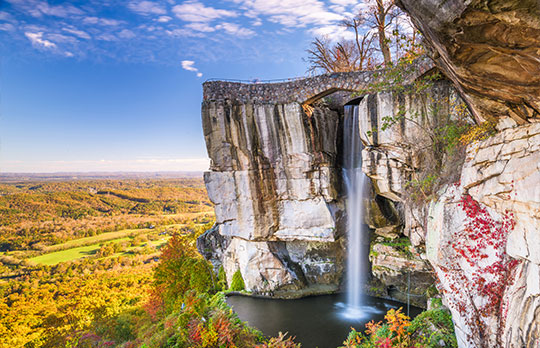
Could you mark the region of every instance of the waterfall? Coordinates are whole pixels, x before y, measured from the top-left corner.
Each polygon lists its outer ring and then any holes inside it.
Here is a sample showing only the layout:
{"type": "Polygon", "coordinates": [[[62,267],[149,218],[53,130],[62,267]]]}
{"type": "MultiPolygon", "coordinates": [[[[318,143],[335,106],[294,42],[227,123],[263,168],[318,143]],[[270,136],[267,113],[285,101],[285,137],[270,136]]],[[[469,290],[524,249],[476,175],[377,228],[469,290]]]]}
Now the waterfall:
{"type": "Polygon", "coordinates": [[[351,317],[358,317],[363,315],[362,307],[363,287],[367,278],[368,268],[369,263],[368,258],[367,236],[364,230],[364,201],[367,181],[367,177],[362,171],[361,153],[362,149],[359,127],[359,105],[346,105],[344,112],[343,141],[343,173],[347,200],[346,204],[347,218],[347,233],[348,237],[346,277],[347,315],[351,317]]]}

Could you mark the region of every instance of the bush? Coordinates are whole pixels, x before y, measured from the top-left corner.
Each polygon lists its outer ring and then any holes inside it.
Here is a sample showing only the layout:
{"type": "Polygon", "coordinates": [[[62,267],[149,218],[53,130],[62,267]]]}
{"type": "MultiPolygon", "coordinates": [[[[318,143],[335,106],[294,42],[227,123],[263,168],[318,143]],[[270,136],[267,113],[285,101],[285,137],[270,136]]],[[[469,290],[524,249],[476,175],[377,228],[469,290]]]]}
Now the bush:
{"type": "Polygon", "coordinates": [[[245,289],[245,284],[241,274],[240,270],[237,270],[233,275],[230,288],[231,291],[241,291],[245,289]]]}
{"type": "Polygon", "coordinates": [[[217,281],[217,285],[219,290],[226,290],[227,288],[227,284],[226,275],[223,266],[220,266],[218,272],[217,281]]]}
{"type": "Polygon", "coordinates": [[[166,306],[170,309],[189,289],[198,293],[215,293],[215,280],[211,264],[200,256],[197,252],[194,246],[195,238],[189,235],[180,235],[176,234],[170,239],[168,243],[163,249],[160,262],[155,268],[154,279],[154,287],[160,289],[159,295],[166,306]]]}
{"type": "Polygon", "coordinates": [[[392,348],[412,347],[421,348],[433,348],[440,347],[440,341],[444,341],[444,347],[457,348],[457,342],[451,317],[450,312],[441,308],[425,311],[418,316],[411,322],[409,317],[402,313],[400,307],[397,311],[393,309],[389,310],[385,317],[385,322],[371,322],[366,325],[366,333],[359,332],[354,329],[348,335],[341,348],[381,348],[379,347],[392,348]]]}
{"type": "Polygon", "coordinates": [[[294,338],[288,337],[290,338],[286,338],[287,333],[283,334],[284,333],[280,332],[277,338],[271,338],[266,342],[260,345],[256,346],[256,348],[299,348],[302,346],[299,344],[294,343],[294,338]]]}
{"type": "Polygon", "coordinates": [[[457,342],[454,331],[454,328],[450,312],[447,310],[442,308],[438,308],[422,312],[412,321],[408,330],[413,339],[424,343],[426,347],[432,348],[436,348],[441,346],[440,342],[443,341],[445,347],[457,348],[457,342]]]}

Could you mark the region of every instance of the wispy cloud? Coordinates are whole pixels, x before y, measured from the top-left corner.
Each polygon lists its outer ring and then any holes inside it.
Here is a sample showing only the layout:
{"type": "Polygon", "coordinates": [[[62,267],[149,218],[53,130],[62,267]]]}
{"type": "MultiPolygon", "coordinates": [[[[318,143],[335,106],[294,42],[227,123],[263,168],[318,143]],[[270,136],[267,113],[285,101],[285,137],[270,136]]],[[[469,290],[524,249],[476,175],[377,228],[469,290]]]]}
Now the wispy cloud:
{"type": "Polygon", "coordinates": [[[136,37],[135,33],[132,31],[128,29],[124,29],[118,33],[118,37],[124,39],[131,39],[135,37],[136,37]]]}
{"type": "Polygon", "coordinates": [[[56,44],[48,40],[44,39],[43,38],[43,32],[25,32],[25,36],[29,39],[34,46],[46,48],[57,48],[56,44]]]}
{"type": "Polygon", "coordinates": [[[239,37],[250,37],[255,35],[256,34],[253,30],[245,28],[242,27],[237,24],[233,23],[229,23],[225,22],[216,26],[216,29],[222,29],[229,34],[239,37]]]}
{"type": "Polygon", "coordinates": [[[254,17],[265,16],[271,21],[282,25],[288,27],[322,26],[331,24],[344,18],[342,14],[337,13],[330,11],[326,8],[326,4],[322,1],[316,0],[290,0],[286,1],[280,0],[230,0],[238,5],[246,14],[254,17]]]}
{"type": "Polygon", "coordinates": [[[63,27],[62,30],[83,39],[91,39],[91,37],[87,32],[71,27],[63,27]]]}
{"type": "Polygon", "coordinates": [[[5,0],[10,3],[16,8],[21,11],[29,14],[34,17],[41,17],[45,15],[65,18],[74,15],[82,15],[84,12],[80,9],[70,4],[62,5],[49,5],[48,1],[40,0],[5,0]]]}
{"type": "Polygon", "coordinates": [[[203,74],[194,66],[195,62],[190,60],[183,60],[181,63],[182,68],[188,71],[196,72],[197,76],[198,77],[202,77],[203,74]]]}
{"type": "Polygon", "coordinates": [[[166,23],[172,20],[172,17],[168,16],[161,16],[156,20],[161,23],[166,23]]]}
{"type": "Polygon", "coordinates": [[[0,30],[3,31],[13,31],[15,30],[15,26],[10,23],[1,23],[0,26],[0,30]]]}
{"type": "Polygon", "coordinates": [[[234,17],[238,16],[237,12],[229,10],[221,9],[217,9],[212,7],[208,7],[198,1],[194,0],[190,0],[183,3],[183,4],[174,6],[173,11],[176,17],[184,21],[191,22],[207,22],[222,18],[229,17],[234,17]]]}
{"type": "Polygon", "coordinates": [[[217,29],[216,28],[209,24],[204,22],[195,22],[191,23],[188,23],[185,27],[196,31],[203,32],[213,32],[217,29]]]}
{"type": "Polygon", "coordinates": [[[96,24],[106,26],[118,26],[125,23],[124,21],[113,19],[96,17],[94,16],[87,16],[81,21],[85,24],[96,24]]]}
{"type": "Polygon", "coordinates": [[[161,5],[151,1],[132,1],[128,4],[128,8],[137,13],[144,15],[163,15],[167,13],[167,11],[161,5]]]}

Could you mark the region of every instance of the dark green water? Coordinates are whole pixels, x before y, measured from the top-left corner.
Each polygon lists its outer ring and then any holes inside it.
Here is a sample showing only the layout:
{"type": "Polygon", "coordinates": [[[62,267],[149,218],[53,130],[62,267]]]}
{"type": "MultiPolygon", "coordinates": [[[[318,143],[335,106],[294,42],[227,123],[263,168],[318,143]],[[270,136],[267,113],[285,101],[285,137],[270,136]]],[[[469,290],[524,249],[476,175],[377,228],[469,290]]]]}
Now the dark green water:
{"type": "MultiPolygon", "coordinates": [[[[366,296],[364,298],[364,305],[360,310],[360,318],[357,310],[352,314],[347,309],[343,298],[339,295],[326,295],[309,297],[295,300],[283,300],[261,299],[242,296],[229,296],[227,301],[243,321],[247,321],[249,325],[255,327],[268,336],[276,336],[280,331],[296,337],[296,342],[302,343],[302,348],[335,348],[341,345],[346,338],[351,327],[363,331],[366,323],[372,320],[378,321],[383,319],[385,314],[389,309],[403,307],[403,312],[407,312],[407,304],[366,296]]],[[[411,306],[409,316],[413,317],[420,313],[421,309],[411,306]]]]}

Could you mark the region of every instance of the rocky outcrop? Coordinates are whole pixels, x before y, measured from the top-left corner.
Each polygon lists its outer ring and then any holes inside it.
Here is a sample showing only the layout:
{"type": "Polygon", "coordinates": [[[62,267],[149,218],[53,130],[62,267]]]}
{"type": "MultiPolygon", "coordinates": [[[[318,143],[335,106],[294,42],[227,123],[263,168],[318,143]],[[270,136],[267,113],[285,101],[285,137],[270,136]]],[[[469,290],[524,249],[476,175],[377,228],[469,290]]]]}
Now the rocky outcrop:
{"type": "Polygon", "coordinates": [[[450,187],[430,208],[427,241],[427,256],[438,273],[445,300],[452,311],[461,346],[490,347],[498,346],[511,347],[537,347],[540,339],[540,141],[540,124],[531,124],[523,126],[505,129],[487,140],[479,142],[468,148],[466,160],[459,185],[450,187]],[[487,286],[503,299],[496,309],[489,306],[498,300],[486,290],[487,286]],[[480,207],[471,211],[464,202],[464,197],[470,197],[480,207]],[[473,251],[461,254],[462,247],[473,251]],[[486,287],[481,288],[476,285],[483,282],[486,287]],[[477,255],[484,259],[479,262],[477,255]]]}
{"type": "Polygon", "coordinates": [[[537,121],[540,117],[540,3],[535,0],[399,0],[400,6],[410,14],[416,27],[420,29],[432,51],[432,55],[437,65],[455,84],[467,101],[478,120],[492,119],[503,116],[510,116],[519,124],[537,121]]]}
{"type": "MultiPolygon", "coordinates": [[[[271,95],[269,85],[259,85],[237,92],[229,85],[231,99],[225,98],[227,94],[206,86],[202,112],[204,132],[212,170],[204,174],[209,197],[215,205],[216,227],[199,240],[201,252],[216,265],[222,264],[229,280],[240,269],[248,291],[286,297],[304,293],[337,290],[342,278],[344,258],[344,206],[342,200],[341,167],[341,115],[325,106],[316,106],[311,115],[305,113],[300,103],[261,103],[260,95],[271,95]]],[[[404,238],[403,211],[392,200],[399,203],[403,186],[420,163],[405,145],[422,137],[421,122],[429,122],[430,100],[446,100],[445,109],[457,100],[456,93],[446,81],[440,81],[422,96],[381,92],[359,98],[360,128],[365,148],[363,155],[364,171],[373,179],[374,191],[367,210],[366,225],[387,238],[404,238]],[[397,113],[405,108],[413,122],[403,119],[397,127],[384,127],[384,119],[397,113]]],[[[378,279],[384,296],[402,300],[410,287],[404,284],[411,273],[416,285],[417,304],[425,306],[425,296],[421,295],[432,282],[426,265],[419,255],[423,252],[423,238],[417,238],[406,262],[397,268],[398,255],[383,248],[381,257],[372,259],[374,271],[392,268],[392,272],[373,272],[378,279]],[[396,297],[389,292],[397,288],[396,297]]],[[[406,225],[405,234],[410,235],[411,226],[406,225]]],[[[272,87],[282,91],[281,83],[272,87]]]]}
{"type": "Polygon", "coordinates": [[[537,0],[399,0],[398,4],[411,15],[414,23],[422,32],[437,66],[453,81],[478,121],[492,120],[498,123],[498,134],[469,148],[459,184],[448,187],[430,207],[427,228],[427,256],[437,272],[445,301],[452,310],[460,347],[538,347],[540,343],[539,262],[540,249],[539,192],[540,177],[538,164],[540,159],[538,130],[540,111],[540,4],[537,0]]]}
{"type": "MultiPolygon", "coordinates": [[[[362,140],[365,146],[362,155],[362,166],[363,172],[370,177],[374,185],[376,194],[396,202],[402,202],[405,187],[414,177],[414,173],[420,169],[425,164],[420,152],[416,152],[413,145],[420,144],[429,144],[427,129],[436,125],[441,115],[457,115],[456,109],[462,104],[462,100],[455,89],[445,80],[434,83],[427,91],[419,94],[384,92],[367,96],[359,103],[360,111],[369,116],[361,119],[362,140]],[[390,127],[388,119],[397,119],[390,127]],[[437,110],[436,114],[431,110],[437,110]]],[[[405,223],[404,234],[410,238],[414,246],[421,246],[424,242],[424,230],[423,207],[409,206],[402,206],[401,212],[405,223]]]]}
{"type": "MultiPolygon", "coordinates": [[[[209,155],[211,159],[211,171],[205,173],[205,181],[210,199],[215,204],[216,220],[215,232],[228,240],[221,250],[207,254],[217,262],[222,263],[229,282],[238,269],[242,274],[247,290],[257,293],[270,293],[276,296],[290,296],[286,292],[310,288],[326,291],[330,289],[336,290],[341,278],[343,254],[341,219],[343,206],[339,198],[340,172],[337,165],[338,147],[339,116],[337,112],[324,107],[316,107],[309,118],[298,103],[280,104],[262,104],[225,99],[207,100],[203,104],[202,113],[204,133],[209,155]]],[[[200,245],[215,244],[207,241],[213,239],[208,235],[201,238],[200,245]]]]}

